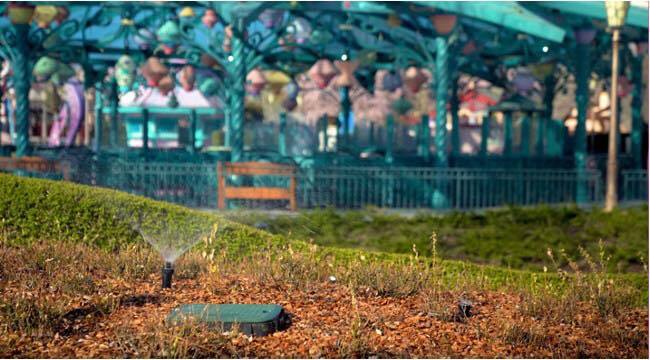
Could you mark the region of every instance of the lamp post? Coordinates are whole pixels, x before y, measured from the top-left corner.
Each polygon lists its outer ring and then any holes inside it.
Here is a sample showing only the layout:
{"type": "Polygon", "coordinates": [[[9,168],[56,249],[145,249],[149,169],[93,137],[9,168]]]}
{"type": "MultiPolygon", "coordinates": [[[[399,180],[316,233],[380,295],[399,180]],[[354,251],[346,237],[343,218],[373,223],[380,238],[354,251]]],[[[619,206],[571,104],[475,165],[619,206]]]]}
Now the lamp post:
{"type": "Polygon", "coordinates": [[[617,133],[618,129],[617,116],[617,101],[618,75],[620,28],[624,25],[630,3],[626,1],[606,1],[607,19],[608,25],[612,31],[612,67],[610,97],[611,108],[610,115],[609,138],[607,169],[607,177],[605,207],[605,211],[611,211],[617,206],[617,133]]]}

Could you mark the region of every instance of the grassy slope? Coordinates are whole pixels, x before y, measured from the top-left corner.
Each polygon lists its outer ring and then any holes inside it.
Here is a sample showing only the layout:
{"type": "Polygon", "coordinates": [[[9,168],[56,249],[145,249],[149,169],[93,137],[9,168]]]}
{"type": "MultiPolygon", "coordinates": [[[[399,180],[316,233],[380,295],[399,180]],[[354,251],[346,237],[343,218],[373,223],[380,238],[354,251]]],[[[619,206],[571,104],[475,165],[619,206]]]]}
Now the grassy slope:
{"type": "Polygon", "coordinates": [[[556,253],[563,248],[572,259],[581,259],[580,246],[593,255],[598,254],[599,239],[604,242],[606,253],[611,256],[609,271],[643,271],[641,259],[648,252],[648,207],[639,207],[618,210],[607,214],[598,209],[587,211],[574,207],[557,208],[541,207],[523,209],[515,208],[477,213],[456,213],[440,216],[422,213],[410,218],[374,210],[340,212],[331,210],[320,210],[301,213],[297,216],[281,216],[273,218],[263,214],[249,214],[233,217],[238,221],[252,225],[264,223],[268,226],[268,231],[294,239],[312,239],[318,245],[357,248],[398,253],[411,253],[414,245],[421,254],[431,255],[430,235],[434,230],[438,236],[437,251],[441,257],[529,270],[540,270],[550,262],[546,254],[548,247],[556,253]]]}
{"type": "MultiPolygon", "coordinates": [[[[290,248],[294,251],[304,252],[310,251],[316,260],[325,259],[332,262],[358,261],[361,257],[368,261],[386,261],[406,263],[412,260],[409,255],[318,246],[314,246],[300,239],[290,239],[281,235],[275,235],[244,225],[226,220],[219,216],[123,193],[116,191],[62,182],[24,178],[0,174],[0,236],[15,245],[45,239],[86,243],[108,249],[118,249],[124,245],[143,240],[129,225],[132,214],[146,214],[148,218],[172,224],[178,229],[185,229],[188,223],[196,218],[219,224],[218,240],[209,245],[234,257],[247,256],[267,248],[290,248]]],[[[470,281],[489,288],[512,287],[522,289],[527,289],[542,283],[546,279],[553,281],[557,280],[556,275],[514,270],[493,266],[478,265],[463,261],[444,260],[442,264],[446,281],[450,284],[470,281]]],[[[636,284],[641,296],[647,300],[647,277],[637,274],[624,274],[616,277],[626,283],[636,284]]]]}

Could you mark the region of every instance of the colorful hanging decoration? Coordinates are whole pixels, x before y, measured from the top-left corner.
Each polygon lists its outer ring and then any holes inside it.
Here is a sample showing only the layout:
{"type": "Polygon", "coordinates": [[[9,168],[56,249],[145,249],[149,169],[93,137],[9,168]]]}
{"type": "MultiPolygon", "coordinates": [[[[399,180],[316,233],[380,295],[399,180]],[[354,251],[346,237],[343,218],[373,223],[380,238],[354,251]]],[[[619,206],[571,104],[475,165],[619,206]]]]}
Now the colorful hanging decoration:
{"type": "Polygon", "coordinates": [[[39,59],[34,66],[33,73],[37,81],[50,81],[55,84],[60,85],[64,83],[69,79],[75,75],[74,69],[68,65],[48,56],[44,56],[39,59]]]}
{"type": "Polygon", "coordinates": [[[132,87],[135,80],[136,70],[136,65],[134,61],[130,56],[126,55],[122,55],[118,60],[115,66],[115,76],[117,83],[119,92],[124,93],[130,91],[132,87]]]}
{"type": "Polygon", "coordinates": [[[187,6],[183,8],[182,8],[179,14],[179,17],[187,19],[195,17],[196,15],[192,7],[187,6]]]}
{"type": "Polygon", "coordinates": [[[218,17],[216,13],[213,9],[206,9],[206,10],[203,15],[201,20],[204,25],[210,29],[214,27],[214,26],[218,21],[218,17]]]}
{"type": "Polygon", "coordinates": [[[339,70],[340,74],[337,80],[337,86],[352,86],[354,82],[355,78],[354,77],[354,73],[359,65],[359,60],[345,61],[338,61],[338,60],[334,62],[335,67],[339,70]]]}
{"type": "Polygon", "coordinates": [[[194,85],[196,80],[196,75],[194,67],[190,65],[185,65],[181,70],[179,76],[179,81],[181,85],[185,91],[190,91],[194,89],[194,85]]]}
{"type": "Polygon", "coordinates": [[[266,9],[260,14],[259,18],[263,25],[268,29],[275,27],[282,19],[284,15],[283,11],[272,9],[266,9]]]}
{"type": "Polygon", "coordinates": [[[156,31],[156,35],[158,39],[162,44],[161,46],[165,55],[170,55],[174,52],[180,41],[181,36],[181,32],[178,24],[174,21],[168,20],[156,31]]]}
{"type": "Polygon", "coordinates": [[[308,74],[310,77],[316,84],[318,88],[323,89],[327,86],[333,77],[337,75],[337,71],[333,64],[329,60],[325,59],[321,59],[312,66],[308,72],[308,74]]]}
{"type": "Polygon", "coordinates": [[[425,83],[427,79],[425,75],[422,70],[416,67],[409,67],[404,74],[404,80],[403,78],[404,83],[407,87],[412,93],[416,93],[420,90],[421,86],[425,83]]]}
{"type": "Polygon", "coordinates": [[[141,68],[142,75],[145,77],[148,86],[153,87],[157,87],[163,78],[168,75],[169,71],[165,65],[163,65],[157,57],[150,57],[146,61],[141,68]]]}
{"type": "Polygon", "coordinates": [[[312,29],[310,23],[306,20],[302,18],[296,18],[287,28],[288,40],[293,40],[287,42],[294,42],[298,44],[302,44],[306,42],[309,38],[310,34],[312,33],[312,29]]]}
{"type": "Polygon", "coordinates": [[[430,16],[430,20],[436,31],[440,35],[447,35],[452,32],[457,22],[457,16],[452,14],[435,14],[430,16]]]}
{"type": "Polygon", "coordinates": [[[12,23],[17,24],[29,24],[33,17],[35,10],[35,6],[30,4],[26,2],[10,2],[7,7],[7,12],[10,19],[12,23]]]}
{"type": "Polygon", "coordinates": [[[254,69],[247,75],[246,80],[246,89],[248,93],[254,96],[258,96],[263,88],[264,88],[267,82],[263,72],[258,69],[254,69]]]}
{"type": "Polygon", "coordinates": [[[38,27],[45,29],[49,27],[51,23],[55,20],[58,12],[56,6],[44,5],[38,5],[35,9],[32,19],[34,21],[37,23],[38,27]]]}

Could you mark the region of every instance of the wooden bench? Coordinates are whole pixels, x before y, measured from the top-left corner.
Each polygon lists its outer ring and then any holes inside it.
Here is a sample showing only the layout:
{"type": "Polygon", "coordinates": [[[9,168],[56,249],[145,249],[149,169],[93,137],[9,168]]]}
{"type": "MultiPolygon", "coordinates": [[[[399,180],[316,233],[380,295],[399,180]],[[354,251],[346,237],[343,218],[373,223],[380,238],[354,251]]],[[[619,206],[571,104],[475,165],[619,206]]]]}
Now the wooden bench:
{"type": "Polygon", "coordinates": [[[261,162],[240,162],[236,163],[224,162],[218,162],[217,167],[218,189],[218,209],[226,209],[226,199],[270,200],[288,200],[292,211],[297,210],[296,193],[296,170],[294,166],[284,164],[261,162]],[[289,188],[269,187],[235,187],[226,185],[226,178],[230,175],[277,175],[289,177],[289,188]]]}
{"type": "Polygon", "coordinates": [[[39,157],[35,157],[23,157],[19,158],[9,157],[0,157],[0,170],[12,171],[19,170],[47,173],[61,173],[64,180],[70,180],[70,171],[69,167],[58,161],[39,157]]]}

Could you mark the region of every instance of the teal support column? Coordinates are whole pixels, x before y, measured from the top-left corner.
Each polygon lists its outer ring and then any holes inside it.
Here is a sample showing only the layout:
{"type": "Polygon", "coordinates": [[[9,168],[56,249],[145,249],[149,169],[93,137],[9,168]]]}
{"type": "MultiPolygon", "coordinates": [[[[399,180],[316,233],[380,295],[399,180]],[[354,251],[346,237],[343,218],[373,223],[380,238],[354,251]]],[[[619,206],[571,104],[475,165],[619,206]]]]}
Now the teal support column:
{"type": "Polygon", "coordinates": [[[16,151],[15,155],[18,157],[28,156],[31,152],[29,137],[30,124],[29,123],[29,94],[31,83],[30,49],[28,43],[28,39],[29,25],[19,24],[14,24],[14,28],[16,36],[16,41],[13,52],[14,56],[12,63],[14,86],[16,101],[15,115],[16,127],[16,151]]]}
{"type": "Polygon", "coordinates": [[[435,39],[436,49],[436,61],[435,65],[436,83],[436,131],[435,135],[436,153],[436,166],[441,167],[448,167],[447,144],[446,140],[447,132],[446,128],[447,116],[447,106],[449,86],[449,59],[447,38],[438,37],[435,39]]]}
{"type": "Polygon", "coordinates": [[[245,46],[242,36],[243,36],[244,26],[242,20],[233,22],[237,25],[232,37],[232,60],[229,64],[231,82],[230,91],[230,124],[228,136],[230,140],[229,145],[231,149],[231,162],[237,162],[243,159],[245,109],[245,83],[246,79],[245,46]]]}
{"type": "Polygon", "coordinates": [[[394,159],[393,153],[394,133],[395,124],[394,123],[394,118],[392,114],[388,114],[386,118],[386,143],[385,162],[388,164],[392,164],[394,159]]]}
{"type": "Polygon", "coordinates": [[[576,202],[579,204],[585,204],[587,200],[586,165],[587,152],[586,133],[586,123],[589,98],[589,90],[588,85],[590,74],[590,44],[578,44],[576,47],[577,64],[576,65],[576,101],[578,114],[577,119],[577,124],[574,136],[574,152],[575,166],[578,177],[576,192],[576,202]]]}
{"type": "Polygon", "coordinates": [[[547,119],[546,116],[541,116],[538,113],[536,117],[537,118],[536,139],[536,156],[544,156],[545,149],[544,148],[544,135],[546,132],[547,119]]]}
{"type": "Polygon", "coordinates": [[[512,155],[512,139],[513,135],[512,112],[508,111],[504,113],[504,144],[503,155],[508,156],[512,155]]]}
{"type": "MultiPolygon", "coordinates": [[[[435,142],[436,148],[435,163],[438,168],[443,169],[448,167],[447,140],[447,107],[449,88],[449,69],[449,45],[447,39],[442,37],[435,38],[436,52],[435,72],[436,80],[436,125],[435,142]]],[[[433,208],[439,209],[448,207],[447,194],[447,181],[438,179],[435,183],[435,189],[431,198],[431,204],[433,208]]]]}
{"type": "Polygon", "coordinates": [[[188,149],[190,153],[195,153],[196,151],[196,133],[197,129],[198,117],[196,110],[192,110],[190,113],[189,122],[190,127],[189,136],[190,140],[189,138],[190,145],[189,143],[188,149]]]}
{"type": "Polygon", "coordinates": [[[460,135],[459,118],[458,114],[459,110],[458,87],[458,79],[455,77],[452,81],[452,88],[450,100],[450,108],[452,119],[452,132],[451,136],[452,154],[456,156],[460,154],[460,135]]]}
{"type": "MultiPolygon", "coordinates": [[[[635,76],[632,98],[631,111],[632,122],[631,131],[631,151],[634,164],[634,168],[639,169],[643,168],[642,159],[642,135],[643,131],[642,108],[643,84],[643,80],[642,76],[635,76]]],[[[634,59],[631,65],[633,69],[632,73],[638,75],[643,73],[642,68],[643,58],[647,54],[639,54],[637,58],[634,59]]]]}
{"type": "Polygon", "coordinates": [[[94,122],[94,151],[97,153],[101,151],[102,140],[103,136],[103,83],[99,80],[95,85],[95,106],[94,111],[95,115],[94,122]]]}
{"type": "Polygon", "coordinates": [[[521,155],[526,156],[530,155],[530,123],[529,114],[525,113],[522,113],[521,124],[521,136],[520,134],[521,140],[520,151],[521,155]]]}
{"type": "Polygon", "coordinates": [[[143,109],[141,114],[142,118],[142,124],[143,128],[142,133],[142,142],[143,140],[142,148],[142,152],[145,156],[148,154],[149,146],[149,114],[148,109],[143,109]]]}
{"type": "Polygon", "coordinates": [[[480,156],[484,157],[487,156],[488,144],[489,137],[490,133],[490,124],[492,116],[492,113],[488,113],[482,121],[481,128],[481,135],[480,152],[480,156]]]}
{"type": "Polygon", "coordinates": [[[430,134],[429,117],[426,113],[421,116],[421,120],[418,133],[418,155],[424,158],[425,161],[428,161],[430,157],[430,134]]]}
{"type": "Polygon", "coordinates": [[[341,125],[340,127],[342,131],[340,135],[337,139],[337,148],[342,149],[347,147],[349,138],[349,123],[351,108],[351,103],[349,95],[350,86],[342,86],[339,88],[340,104],[340,108],[339,121],[341,125]]]}
{"type": "Polygon", "coordinates": [[[282,111],[279,115],[279,123],[278,146],[278,151],[281,156],[287,156],[286,140],[287,122],[286,113],[282,111]]]}
{"type": "Polygon", "coordinates": [[[368,146],[370,147],[374,147],[375,145],[375,126],[374,122],[370,122],[369,135],[368,146]]]}
{"type": "Polygon", "coordinates": [[[109,97],[110,115],[109,140],[110,145],[113,149],[118,146],[118,95],[117,82],[115,78],[116,77],[112,77],[109,84],[109,97]]]}

